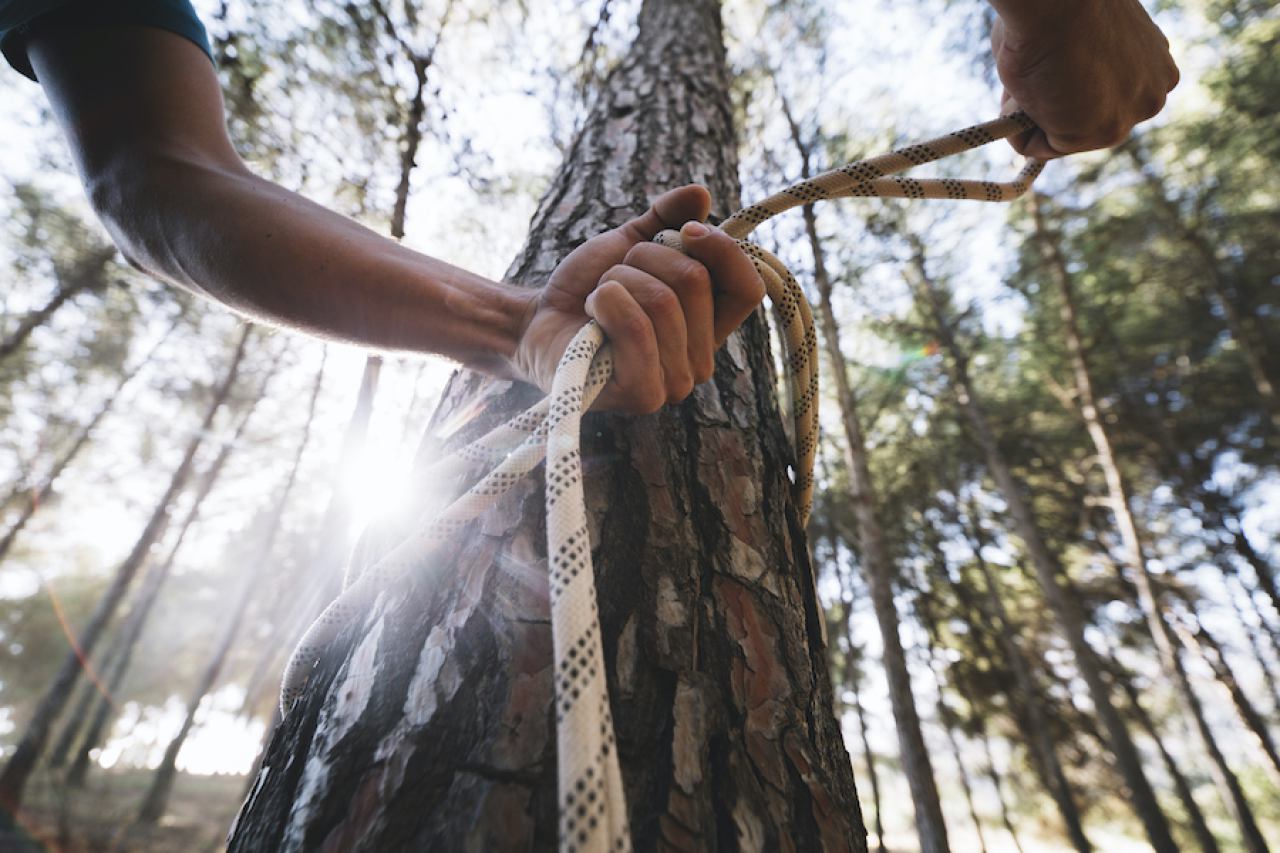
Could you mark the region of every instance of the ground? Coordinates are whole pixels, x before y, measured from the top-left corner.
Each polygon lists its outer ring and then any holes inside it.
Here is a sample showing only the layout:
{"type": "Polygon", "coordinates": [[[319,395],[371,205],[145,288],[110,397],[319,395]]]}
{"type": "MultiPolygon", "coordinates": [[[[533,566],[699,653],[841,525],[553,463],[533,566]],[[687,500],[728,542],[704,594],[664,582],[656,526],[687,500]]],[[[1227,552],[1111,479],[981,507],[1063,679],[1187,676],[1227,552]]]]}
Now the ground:
{"type": "Polygon", "coordinates": [[[96,853],[103,850],[136,853],[199,853],[222,850],[226,833],[248,781],[242,776],[195,776],[179,772],[166,816],[154,827],[143,829],[129,826],[154,774],[144,769],[117,772],[101,771],[92,774],[85,789],[68,789],[48,773],[33,777],[26,801],[26,830],[36,839],[23,850],[69,853],[96,853]]]}

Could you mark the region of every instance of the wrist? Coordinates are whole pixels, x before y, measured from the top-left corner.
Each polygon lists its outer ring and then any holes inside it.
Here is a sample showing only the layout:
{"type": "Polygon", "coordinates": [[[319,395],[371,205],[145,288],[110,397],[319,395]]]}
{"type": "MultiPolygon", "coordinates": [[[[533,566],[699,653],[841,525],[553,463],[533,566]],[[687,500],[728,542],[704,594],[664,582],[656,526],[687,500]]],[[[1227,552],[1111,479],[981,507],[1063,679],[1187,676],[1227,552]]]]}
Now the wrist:
{"type": "Polygon", "coordinates": [[[529,367],[523,345],[538,304],[539,292],[537,288],[525,287],[502,283],[495,285],[499,290],[502,312],[509,320],[504,335],[504,343],[492,364],[477,367],[499,378],[523,381],[529,381],[529,367]]]}
{"type": "Polygon", "coordinates": [[[1083,17],[1094,14],[1105,0],[989,0],[992,6],[1009,32],[1022,36],[1044,33],[1060,33],[1062,27],[1083,17]]]}

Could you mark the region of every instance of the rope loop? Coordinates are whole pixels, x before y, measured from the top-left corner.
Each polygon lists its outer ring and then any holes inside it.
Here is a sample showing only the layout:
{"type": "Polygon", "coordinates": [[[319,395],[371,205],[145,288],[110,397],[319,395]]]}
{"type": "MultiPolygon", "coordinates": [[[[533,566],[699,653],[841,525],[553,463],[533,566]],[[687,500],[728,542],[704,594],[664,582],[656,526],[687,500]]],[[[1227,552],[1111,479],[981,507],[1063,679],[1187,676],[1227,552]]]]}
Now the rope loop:
{"type": "MultiPolygon", "coordinates": [[[[590,320],[571,341],[557,368],[550,396],[426,469],[423,479],[436,482],[459,477],[481,464],[493,467],[463,494],[363,572],[351,576],[350,583],[305,632],[287,664],[280,695],[284,714],[303,693],[311,672],[336,636],[365,612],[379,592],[424,565],[438,547],[455,538],[546,458],[547,541],[554,665],[560,851],[564,853],[611,853],[631,850],[626,804],[610,709],[583,488],[579,441],[581,420],[613,373],[613,355],[598,324],[590,320]]],[[[747,252],[764,281],[785,346],[789,373],[795,384],[795,501],[802,523],[809,518],[814,488],[813,466],[818,440],[818,360],[813,318],[802,288],[779,258],[744,238],[766,221],[791,208],[823,200],[854,197],[1010,201],[1024,194],[1044,166],[1030,159],[1012,181],[1001,183],[943,178],[912,179],[897,173],[1033,129],[1034,123],[1020,112],[836,169],[794,185],[734,214],[720,226],[747,252]]],[[[678,232],[664,230],[654,240],[683,251],[678,232]]]]}

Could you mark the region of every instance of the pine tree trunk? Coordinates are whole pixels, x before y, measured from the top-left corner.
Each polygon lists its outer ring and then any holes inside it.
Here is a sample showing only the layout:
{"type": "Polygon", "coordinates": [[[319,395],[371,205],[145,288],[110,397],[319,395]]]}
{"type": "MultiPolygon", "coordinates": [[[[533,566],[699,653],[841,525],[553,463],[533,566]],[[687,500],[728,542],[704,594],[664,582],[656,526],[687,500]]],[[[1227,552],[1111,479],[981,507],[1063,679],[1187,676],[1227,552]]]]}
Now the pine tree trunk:
{"type": "MultiPolygon", "coordinates": [[[[1274,715],[1280,716],[1280,682],[1259,638],[1258,631],[1250,621],[1249,616],[1241,606],[1229,579],[1229,575],[1224,575],[1224,584],[1226,588],[1226,596],[1239,623],[1248,640],[1254,661],[1258,667],[1268,688],[1274,715]]],[[[1269,627],[1253,601],[1254,607],[1253,617],[1262,623],[1261,630],[1267,632],[1269,627]]],[[[1251,600],[1250,593],[1237,576],[1236,580],[1240,588],[1240,594],[1251,600]]],[[[1274,641],[1280,640],[1273,633],[1270,638],[1274,641]]],[[[1276,642],[1276,647],[1280,652],[1280,642],[1276,642]]]]}
{"type": "Polygon", "coordinates": [[[1001,820],[1013,843],[1018,853],[1024,853],[1009,807],[1002,775],[997,767],[989,736],[982,720],[978,720],[981,727],[979,732],[986,758],[989,777],[996,792],[1001,814],[1001,820]]]}
{"type": "Polygon", "coordinates": [[[961,407],[986,458],[988,470],[1007,505],[1017,536],[1022,540],[1048,604],[1071,647],[1077,667],[1088,688],[1097,713],[1105,729],[1107,742],[1115,757],[1116,764],[1129,790],[1129,801],[1157,853],[1171,853],[1176,850],[1167,820],[1142,767],[1140,755],[1123,721],[1112,702],[1111,691],[1102,676],[1099,660],[1084,636],[1086,620],[1067,578],[1044,542],[1028,500],[1000,450],[969,378],[967,357],[952,332],[942,296],[926,271],[922,246],[917,241],[907,272],[924,314],[932,318],[943,349],[948,353],[953,384],[961,407]]]}
{"type": "Polygon", "coordinates": [[[1234,817],[1239,824],[1247,849],[1254,853],[1262,853],[1266,845],[1240,783],[1228,764],[1205,717],[1203,707],[1191,683],[1148,567],[1138,526],[1132,511],[1131,494],[1120,468],[1110,437],[1100,416],[1086,349],[1080,333],[1073,281],[1060,247],[1048,232],[1038,195],[1033,193],[1030,202],[1037,241],[1046,266],[1058,289],[1064,337],[1072,369],[1077,403],[1106,484],[1109,504],[1121,539],[1124,562],[1138,595],[1138,600],[1165,676],[1173,682],[1212,762],[1212,772],[1234,817]]]}
{"type": "Polygon", "coordinates": [[[1198,620],[1198,616],[1193,612],[1197,620],[1194,635],[1179,623],[1174,626],[1175,633],[1188,651],[1199,656],[1211,670],[1222,686],[1226,688],[1241,720],[1257,740],[1260,747],[1276,772],[1280,774],[1280,756],[1266,720],[1242,688],[1220,642],[1198,620]]]}
{"type": "MultiPolygon", "coordinates": [[[[187,711],[179,730],[168,744],[161,762],[156,771],[138,814],[137,822],[141,824],[153,824],[163,816],[177,771],[176,759],[194,723],[195,716],[201,703],[216,682],[237,636],[239,629],[256,588],[255,577],[245,579],[236,598],[221,636],[186,705],[187,711]]],[[[260,561],[253,567],[259,571],[263,566],[260,561]]]]}
{"type": "MultiPolygon", "coordinates": [[[[76,751],[75,757],[66,775],[67,785],[82,786],[90,766],[90,752],[101,743],[116,706],[112,698],[117,696],[152,609],[171,571],[187,535],[194,526],[204,502],[215,486],[234,450],[239,447],[258,404],[264,396],[266,384],[275,369],[274,365],[264,378],[258,393],[242,415],[233,435],[224,442],[217,455],[204,472],[176,535],[163,562],[151,567],[144,576],[135,599],[123,621],[117,642],[104,673],[107,691],[105,695],[91,694],[97,698],[92,716],[76,751]]],[[[74,718],[68,722],[62,738],[50,757],[50,766],[57,766],[55,758],[65,750],[69,751],[76,729],[74,718]]]]}
{"type": "MultiPolygon", "coordinates": [[[[221,636],[186,704],[186,715],[180,728],[168,745],[139,811],[137,821],[141,824],[154,824],[164,814],[176,775],[176,760],[194,724],[196,714],[202,702],[216,683],[256,593],[272,579],[274,565],[271,559],[282,525],[282,520],[295,486],[303,457],[310,438],[320,386],[318,380],[313,389],[302,439],[295,452],[290,469],[268,516],[262,541],[245,569],[240,590],[232,606],[221,636]]],[[[265,395],[268,373],[254,400],[260,399],[265,395]]],[[[246,414],[242,427],[249,421],[246,414]]]]}
{"type": "MultiPolygon", "coordinates": [[[[732,845],[781,850],[865,849],[851,769],[834,716],[821,623],[802,530],[789,494],[786,466],[790,461],[771,386],[765,331],[758,316],[720,354],[716,377],[681,406],[647,418],[588,416],[583,447],[609,686],[635,847],[709,849],[732,845]]],[[[551,849],[556,843],[556,789],[551,667],[540,478],[535,478],[414,576],[388,591],[315,672],[306,694],[284,719],[230,839],[231,849],[551,849]]],[[[526,248],[510,277],[537,286],[573,245],[627,218],[661,191],[692,179],[707,182],[722,211],[737,204],[735,149],[718,3],[651,0],[643,5],[637,42],[608,80],[534,220],[526,248]]],[[[483,412],[458,440],[532,402],[531,390],[462,373],[450,385],[437,420],[465,410],[483,412]]]]}
{"type": "Polygon", "coordinates": [[[861,698],[861,682],[855,659],[848,667],[854,671],[846,676],[852,694],[854,709],[857,719],[860,738],[868,771],[872,792],[877,853],[888,853],[885,843],[879,777],[875,754],[870,744],[868,727],[864,705],[861,698]]]}
{"type": "Polygon", "coordinates": [[[919,616],[925,628],[927,664],[934,677],[937,711],[955,762],[970,818],[974,826],[978,841],[978,849],[983,853],[988,850],[982,823],[976,808],[968,766],[962,753],[957,731],[960,727],[960,721],[948,702],[945,693],[946,680],[938,665],[936,643],[936,621],[927,600],[929,592],[922,589],[917,596],[919,616]]]}
{"type": "Polygon", "coordinates": [[[171,476],[168,486],[131,551],[117,568],[111,581],[77,639],[75,648],[67,656],[37,705],[31,721],[0,775],[0,803],[10,815],[20,806],[24,787],[42,751],[53,724],[69,700],[81,669],[81,661],[88,659],[152,547],[163,535],[168,525],[173,502],[186,485],[191,473],[193,462],[218,412],[226,401],[235,382],[253,327],[246,324],[240,335],[230,363],[211,400],[200,425],[189,442],[180,463],[171,476]]]}
{"type": "Polygon", "coordinates": [[[1127,672],[1113,671],[1113,679],[1119,683],[1127,696],[1131,710],[1142,728],[1156,745],[1167,772],[1190,823],[1192,830],[1203,853],[1219,853],[1219,847],[1193,794],[1192,787],[1165,745],[1164,740],[1142,703],[1139,694],[1127,672]]]}
{"type": "MultiPolygon", "coordinates": [[[[918,837],[922,853],[935,853],[948,850],[947,831],[929,753],[925,744],[900,635],[900,623],[893,592],[894,569],[885,545],[883,532],[876,513],[877,498],[854,394],[849,382],[845,360],[840,347],[839,330],[831,303],[832,287],[812,205],[805,205],[801,211],[814,264],[814,280],[819,295],[817,321],[829,364],[846,439],[844,448],[857,527],[859,562],[870,593],[882,642],[882,660],[889,688],[889,696],[898,735],[901,762],[912,795],[918,837]]],[[[783,101],[794,142],[802,158],[802,179],[811,178],[810,152],[783,101]]]]}
{"type": "Polygon", "coordinates": [[[1071,788],[1051,737],[1047,714],[1041,698],[1042,694],[1022,646],[1019,628],[1009,615],[996,580],[981,553],[986,543],[976,505],[969,506],[967,530],[977,566],[983,579],[982,596],[985,602],[984,613],[995,627],[1001,650],[1014,676],[1014,682],[1029,738],[1033,765],[1040,774],[1046,790],[1054,801],[1073,847],[1080,853],[1091,853],[1093,848],[1083,830],[1083,822],[1071,788]]]}

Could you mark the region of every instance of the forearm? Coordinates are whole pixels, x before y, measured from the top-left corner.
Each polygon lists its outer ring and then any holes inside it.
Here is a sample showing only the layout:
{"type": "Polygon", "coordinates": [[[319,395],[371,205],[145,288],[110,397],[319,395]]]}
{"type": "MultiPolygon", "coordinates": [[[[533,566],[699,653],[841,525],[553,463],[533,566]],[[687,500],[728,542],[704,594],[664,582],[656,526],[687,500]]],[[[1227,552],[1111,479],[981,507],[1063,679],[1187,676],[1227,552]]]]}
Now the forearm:
{"type": "Polygon", "coordinates": [[[327,338],[381,350],[435,353],[487,372],[507,376],[531,296],[527,291],[495,282],[405,248],[348,219],[240,169],[149,157],[143,165],[113,170],[92,194],[99,212],[129,260],[148,272],[213,298],[254,319],[292,327],[327,338]]]}

